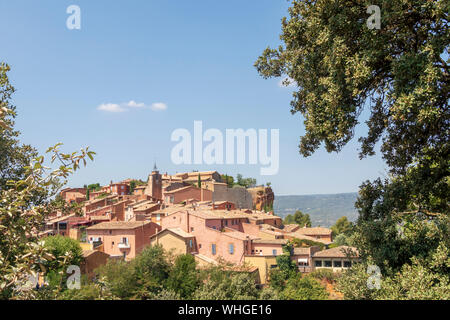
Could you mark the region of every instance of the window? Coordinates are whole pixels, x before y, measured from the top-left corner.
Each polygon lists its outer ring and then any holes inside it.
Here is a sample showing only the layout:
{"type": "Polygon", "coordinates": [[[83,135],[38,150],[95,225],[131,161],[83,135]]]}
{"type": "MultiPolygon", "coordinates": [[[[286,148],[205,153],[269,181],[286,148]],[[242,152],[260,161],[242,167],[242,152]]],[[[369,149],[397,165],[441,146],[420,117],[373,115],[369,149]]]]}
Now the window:
{"type": "Polygon", "coordinates": [[[193,241],[191,238],[189,241],[189,247],[192,248],[193,246],[193,241]]]}
{"type": "Polygon", "coordinates": [[[274,249],[273,248],[272,253],[275,257],[277,255],[277,251],[278,250],[274,249]]]}
{"type": "Polygon", "coordinates": [[[234,244],[229,244],[229,252],[230,254],[234,254],[234,244]]]}
{"type": "Polygon", "coordinates": [[[122,239],[122,243],[124,244],[128,244],[128,238],[127,237],[123,237],[122,239]]]}
{"type": "Polygon", "coordinates": [[[330,260],[325,260],[324,262],[324,266],[327,267],[332,267],[332,261],[330,260]]]}
{"type": "Polygon", "coordinates": [[[273,269],[277,267],[276,263],[275,265],[271,265],[270,268],[273,269]]]}
{"type": "Polygon", "coordinates": [[[228,226],[228,220],[225,220],[225,225],[228,226]]]}
{"type": "Polygon", "coordinates": [[[216,255],[216,244],[212,244],[211,248],[212,250],[212,255],[216,255]]]}
{"type": "Polygon", "coordinates": [[[66,230],[67,228],[67,223],[65,222],[60,222],[59,225],[59,229],[62,230],[66,230]]]}
{"type": "Polygon", "coordinates": [[[351,261],[344,261],[344,268],[350,268],[352,264],[351,261]]]}
{"type": "Polygon", "coordinates": [[[342,261],[333,261],[333,266],[336,268],[341,268],[342,266],[342,261]]]}
{"type": "Polygon", "coordinates": [[[315,263],[315,267],[322,267],[322,260],[316,260],[315,263]]]}
{"type": "Polygon", "coordinates": [[[200,243],[198,246],[201,250],[202,246],[200,243]]]}

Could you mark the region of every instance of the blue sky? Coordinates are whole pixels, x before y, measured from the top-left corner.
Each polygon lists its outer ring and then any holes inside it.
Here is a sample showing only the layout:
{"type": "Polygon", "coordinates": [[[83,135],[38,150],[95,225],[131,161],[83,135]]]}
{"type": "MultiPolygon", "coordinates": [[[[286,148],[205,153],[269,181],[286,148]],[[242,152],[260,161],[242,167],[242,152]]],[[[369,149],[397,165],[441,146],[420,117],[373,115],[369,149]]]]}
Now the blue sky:
{"type": "MultiPolygon", "coordinates": [[[[42,152],[50,145],[63,141],[65,152],[88,146],[97,153],[96,160],[71,178],[70,185],[75,186],[97,182],[103,184],[131,177],[145,179],[156,161],[160,171],[170,173],[195,170],[217,170],[222,173],[255,177],[259,183],[271,182],[276,194],[309,194],[355,192],[362,181],[386,175],[385,166],[379,154],[359,161],[357,137],[367,132],[364,124],[357,127],[355,139],[338,154],[329,154],[323,148],[307,159],[298,154],[299,137],[305,132],[301,114],[291,115],[289,104],[293,88],[279,87],[279,79],[265,80],[258,75],[252,64],[266,47],[280,45],[281,18],[287,14],[288,2],[271,0],[227,1],[80,1],[21,0],[0,2],[0,60],[11,65],[10,79],[17,90],[13,102],[18,108],[17,128],[22,132],[22,141],[32,145],[42,152]],[[169,139],[176,128],[186,128],[192,132],[194,120],[202,120],[204,128],[233,129],[280,129],[280,170],[275,176],[259,176],[260,165],[174,165],[169,156],[174,143],[169,139]],[[66,8],[73,3],[81,8],[81,30],[69,30],[66,26],[66,8]],[[110,112],[98,110],[99,105],[110,103],[126,108],[127,112],[110,112]],[[146,104],[146,108],[129,108],[122,105],[130,101],[146,104]],[[161,106],[167,106],[166,110],[154,110],[149,106],[161,106]]],[[[362,123],[369,116],[366,111],[360,119],[362,123]]]]}

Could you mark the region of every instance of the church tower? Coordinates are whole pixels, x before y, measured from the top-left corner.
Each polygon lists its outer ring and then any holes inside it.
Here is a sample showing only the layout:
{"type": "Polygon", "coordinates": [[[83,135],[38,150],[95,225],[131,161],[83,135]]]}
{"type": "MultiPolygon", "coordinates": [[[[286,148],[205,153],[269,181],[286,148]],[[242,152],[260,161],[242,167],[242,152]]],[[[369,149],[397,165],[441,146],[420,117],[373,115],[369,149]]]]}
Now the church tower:
{"type": "Polygon", "coordinates": [[[152,173],[149,175],[148,180],[148,184],[145,193],[158,200],[162,200],[162,177],[157,168],[155,162],[154,167],[152,173]]]}

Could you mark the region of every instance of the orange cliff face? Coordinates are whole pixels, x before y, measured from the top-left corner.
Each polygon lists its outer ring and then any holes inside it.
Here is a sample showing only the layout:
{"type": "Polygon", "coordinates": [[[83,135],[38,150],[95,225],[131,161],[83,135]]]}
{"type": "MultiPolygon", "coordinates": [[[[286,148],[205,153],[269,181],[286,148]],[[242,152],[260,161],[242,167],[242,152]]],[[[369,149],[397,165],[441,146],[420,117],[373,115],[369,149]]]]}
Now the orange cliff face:
{"type": "Polygon", "coordinates": [[[249,188],[248,190],[252,196],[253,206],[254,209],[256,210],[263,211],[265,207],[266,208],[271,208],[273,207],[274,197],[275,197],[273,191],[271,187],[257,186],[259,187],[249,188]]]}

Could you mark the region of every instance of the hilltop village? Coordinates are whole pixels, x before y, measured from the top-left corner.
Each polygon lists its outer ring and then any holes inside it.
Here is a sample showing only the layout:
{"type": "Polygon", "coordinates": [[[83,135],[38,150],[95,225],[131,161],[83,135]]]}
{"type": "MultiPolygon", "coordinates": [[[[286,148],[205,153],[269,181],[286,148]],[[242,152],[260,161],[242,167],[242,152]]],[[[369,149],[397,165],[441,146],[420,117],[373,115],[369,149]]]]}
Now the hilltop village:
{"type": "Polygon", "coordinates": [[[292,258],[301,272],[307,273],[319,268],[329,268],[335,271],[349,268],[357,257],[350,257],[345,252],[346,248],[341,247],[327,248],[333,241],[332,230],[321,227],[309,227],[292,224],[284,225],[282,219],[273,213],[274,194],[270,186],[258,186],[254,187],[230,186],[217,171],[177,173],[173,175],[160,173],[155,166],[146,182],[129,179],[93,189],[87,187],[62,189],[59,198],[81,209],[81,213],[70,213],[54,212],[46,221],[45,226],[40,232],[40,236],[59,235],[70,237],[79,241],[83,249],[83,272],[91,276],[94,269],[112,259],[133,260],[146,246],[159,245],[175,254],[192,254],[199,266],[215,264],[222,260],[233,264],[238,268],[244,265],[251,272],[255,272],[260,285],[267,282],[270,269],[277,267],[276,257],[283,253],[283,247],[290,239],[303,241],[301,246],[294,248],[292,258]]]}

